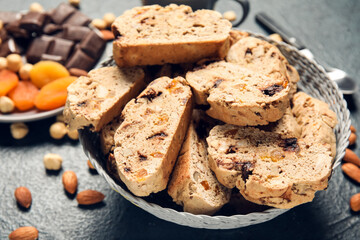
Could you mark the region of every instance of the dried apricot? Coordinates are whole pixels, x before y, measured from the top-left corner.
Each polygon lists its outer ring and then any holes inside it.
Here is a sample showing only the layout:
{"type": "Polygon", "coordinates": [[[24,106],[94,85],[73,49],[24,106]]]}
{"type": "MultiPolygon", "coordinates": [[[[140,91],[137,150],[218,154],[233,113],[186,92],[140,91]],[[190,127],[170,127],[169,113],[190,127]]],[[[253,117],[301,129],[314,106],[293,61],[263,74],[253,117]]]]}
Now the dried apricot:
{"type": "Polygon", "coordinates": [[[0,71],[0,96],[4,96],[11,90],[16,87],[19,81],[18,77],[14,72],[4,69],[0,71]]]}
{"type": "Polygon", "coordinates": [[[35,101],[35,105],[38,109],[43,110],[50,110],[55,109],[64,105],[66,101],[67,95],[67,88],[71,83],[77,79],[77,77],[69,76],[70,77],[66,77],[58,79],[47,84],[42,88],[41,88],[39,93],[36,97],[35,101]]]}
{"type": "Polygon", "coordinates": [[[30,109],[34,107],[34,103],[35,99],[36,96],[39,92],[38,88],[32,83],[28,81],[20,81],[16,87],[9,92],[8,96],[14,101],[15,105],[16,108],[21,111],[25,111],[30,109]]]}
{"type": "Polygon", "coordinates": [[[64,66],[59,63],[51,61],[40,61],[34,65],[30,72],[30,78],[33,83],[39,88],[41,88],[50,82],[51,82],[57,79],[70,76],[70,75],[68,71],[64,66]]]}

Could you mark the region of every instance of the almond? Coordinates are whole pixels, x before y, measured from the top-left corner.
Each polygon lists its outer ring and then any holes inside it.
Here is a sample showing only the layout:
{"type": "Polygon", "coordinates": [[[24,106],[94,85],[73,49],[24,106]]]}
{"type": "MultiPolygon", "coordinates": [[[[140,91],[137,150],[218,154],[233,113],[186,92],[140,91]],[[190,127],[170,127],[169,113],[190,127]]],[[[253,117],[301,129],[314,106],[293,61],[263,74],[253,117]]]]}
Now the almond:
{"type": "Polygon", "coordinates": [[[102,35],[104,40],[107,41],[113,40],[115,38],[113,33],[111,31],[107,30],[101,30],[102,35]]]}
{"type": "Polygon", "coordinates": [[[88,72],[82,69],[76,68],[70,68],[69,71],[69,73],[73,76],[79,77],[82,76],[88,76],[88,72]]]}
{"type": "Polygon", "coordinates": [[[88,166],[91,170],[95,170],[95,168],[90,161],[91,160],[87,160],[87,164],[88,166]]]}
{"type": "Polygon", "coordinates": [[[72,171],[65,171],[63,174],[62,178],[63,184],[65,189],[68,193],[73,194],[76,192],[78,183],[76,173],[72,171]]]}
{"type": "Polygon", "coordinates": [[[343,159],[345,162],[352,163],[360,167],[360,158],[351,150],[350,149],[346,149],[345,155],[343,159]]]}
{"type": "Polygon", "coordinates": [[[350,200],[350,205],[351,209],[355,212],[360,211],[360,193],[356,193],[358,194],[353,195],[350,200]]]}
{"type": "Polygon", "coordinates": [[[29,240],[38,239],[38,231],[35,227],[29,226],[24,226],[26,227],[21,227],[17,229],[10,233],[8,237],[9,237],[10,240],[29,240]]]}
{"type": "Polygon", "coordinates": [[[105,197],[105,195],[100,192],[93,190],[85,190],[79,193],[78,194],[76,199],[77,199],[78,204],[83,205],[90,205],[98,203],[102,201],[105,197]]]}
{"type": "Polygon", "coordinates": [[[358,167],[352,163],[345,163],[342,165],[342,169],[346,175],[347,175],[352,179],[360,183],[360,171],[359,167],[358,167]]]}
{"type": "Polygon", "coordinates": [[[352,125],[351,124],[350,129],[352,133],[356,133],[356,128],[352,125]]]}
{"type": "Polygon", "coordinates": [[[19,187],[16,189],[14,194],[17,202],[23,207],[25,208],[29,208],[31,204],[32,200],[32,198],[30,190],[28,188],[21,186],[23,187],[19,187]]]}
{"type": "Polygon", "coordinates": [[[355,144],[357,137],[355,133],[351,133],[349,139],[349,144],[350,146],[354,144],[355,144]]]}

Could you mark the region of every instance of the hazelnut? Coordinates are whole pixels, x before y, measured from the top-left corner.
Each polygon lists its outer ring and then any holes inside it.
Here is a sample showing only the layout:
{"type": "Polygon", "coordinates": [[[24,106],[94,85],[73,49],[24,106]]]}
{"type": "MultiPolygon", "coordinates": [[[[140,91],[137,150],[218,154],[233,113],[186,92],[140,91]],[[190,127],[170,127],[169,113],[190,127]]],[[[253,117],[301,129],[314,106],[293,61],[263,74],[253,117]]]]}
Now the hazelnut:
{"type": "Polygon", "coordinates": [[[10,99],[10,98],[6,96],[2,96],[1,98],[0,96],[0,112],[5,113],[9,113],[13,111],[15,107],[14,101],[10,99]]]}
{"type": "Polygon", "coordinates": [[[71,138],[73,140],[78,140],[79,136],[78,132],[75,128],[75,130],[68,130],[67,134],[69,138],[71,138]]]}
{"type": "Polygon", "coordinates": [[[26,63],[25,65],[21,66],[20,70],[19,71],[20,78],[23,80],[29,80],[30,76],[30,71],[32,70],[33,66],[32,64],[26,63]]]}
{"type": "Polygon", "coordinates": [[[236,17],[236,13],[235,12],[231,10],[232,11],[227,11],[223,13],[223,18],[224,18],[230,21],[235,21],[237,16],[236,17]]]}
{"type": "Polygon", "coordinates": [[[2,30],[3,26],[3,22],[4,21],[0,20],[0,30],[2,30]]]}
{"type": "Polygon", "coordinates": [[[2,57],[0,57],[0,70],[7,68],[7,62],[6,58],[2,57]]]}
{"type": "Polygon", "coordinates": [[[282,38],[279,34],[275,33],[270,35],[269,34],[269,38],[276,41],[281,42],[284,40],[282,38]]]}
{"type": "Polygon", "coordinates": [[[44,7],[43,9],[42,5],[37,2],[35,2],[31,4],[29,8],[29,11],[32,12],[44,12],[44,7]]]}
{"type": "Polygon", "coordinates": [[[66,133],[67,133],[67,129],[64,123],[62,122],[57,122],[51,125],[49,130],[51,137],[55,139],[59,139],[63,138],[66,133]]]}
{"type": "Polygon", "coordinates": [[[115,21],[116,17],[113,13],[106,13],[105,15],[104,13],[103,20],[105,21],[107,28],[110,28],[112,23],[115,21]]]}
{"type": "Polygon", "coordinates": [[[106,23],[103,19],[93,19],[91,24],[96,28],[100,30],[106,29],[107,24],[106,23]]]}
{"type": "Polygon", "coordinates": [[[47,170],[60,170],[62,165],[62,161],[63,161],[60,155],[52,153],[49,153],[45,155],[43,159],[44,165],[47,170]]]}
{"type": "Polygon", "coordinates": [[[69,4],[70,4],[75,7],[78,8],[80,5],[80,0],[68,0],[69,4]]]}
{"type": "Polygon", "coordinates": [[[14,123],[10,125],[10,129],[12,137],[15,139],[21,139],[25,137],[28,134],[29,130],[26,124],[22,123],[14,123]]]}
{"type": "Polygon", "coordinates": [[[22,60],[20,55],[18,54],[11,54],[6,57],[7,61],[7,68],[12,71],[14,72],[18,72],[22,65],[22,60]]]}

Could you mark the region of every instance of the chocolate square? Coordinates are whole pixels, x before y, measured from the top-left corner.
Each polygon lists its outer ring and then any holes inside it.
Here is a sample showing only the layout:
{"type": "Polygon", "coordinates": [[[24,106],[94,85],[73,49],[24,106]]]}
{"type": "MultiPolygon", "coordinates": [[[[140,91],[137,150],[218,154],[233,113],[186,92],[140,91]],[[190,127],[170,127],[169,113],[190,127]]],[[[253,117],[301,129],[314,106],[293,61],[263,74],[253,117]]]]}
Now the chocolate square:
{"type": "Polygon", "coordinates": [[[28,49],[26,55],[27,61],[30,63],[35,63],[41,60],[41,55],[47,52],[48,49],[52,40],[53,40],[53,37],[52,37],[44,35],[39,38],[35,38],[28,49]]]}
{"type": "Polygon", "coordinates": [[[70,58],[67,63],[66,66],[67,69],[73,68],[77,68],[82,69],[86,71],[88,71],[94,66],[95,62],[95,60],[94,59],[90,57],[79,48],[77,48],[77,49],[70,58]]]}
{"type": "Polygon", "coordinates": [[[52,11],[51,15],[50,15],[54,23],[59,25],[63,23],[70,15],[74,14],[77,10],[73,7],[70,5],[66,3],[61,3],[60,5],[53,10],[52,11]]]}
{"type": "Polygon", "coordinates": [[[80,46],[80,48],[91,57],[95,59],[98,59],[101,55],[105,47],[106,43],[106,41],[94,31],[92,31],[81,41],[80,46]]]}
{"type": "Polygon", "coordinates": [[[43,25],[44,25],[46,16],[44,13],[34,12],[28,12],[27,14],[23,15],[20,21],[20,28],[26,29],[29,32],[34,32],[38,33],[42,32],[43,25]]]}
{"type": "Polygon", "coordinates": [[[90,28],[83,26],[78,26],[64,25],[63,32],[63,38],[74,41],[80,41],[91,31],[90,28]]]}
{"type": "Polygon", "coordinates": [[[6,28],[7,32],[13,36],[15,38],[29,38],[30,36],[27,30],[20,28],[20,20],[15,20],[17,21],[13,21],[7,24],[5,28],[6,28]]]}
{"type": "Polygon", "coordinates": [[[54,24],[53,23],[49,23],[44,26],[43,31],[45,34],[50,35],[55,34],[62,31],[63,30],[63,26],[54,24]]]}
{"type": "Polygon", "coordinates": [[[8,36],[7,32],[5,28],[2,28],[0,31],[0,38],[2,42],[5,42],[8,38],[9,40],[9,34],[8,36]]]}
{"type": "Polygon", "coordinates": [[[46,53],[50,55],[61,56],[64,61],[66,61],[68,58],[71,52],[74,45],[74,42],[72,41],[60,38],[53,38],[53,40],[50,45],[46,53]]]}
{"type": "Polygon", "coordinates": [[[84,14],[79,11],[77,11],[69,17],[64,23],[65,24],[76,26],[87,26],[91,21],[91,19],[89,18],[84,14]]]}

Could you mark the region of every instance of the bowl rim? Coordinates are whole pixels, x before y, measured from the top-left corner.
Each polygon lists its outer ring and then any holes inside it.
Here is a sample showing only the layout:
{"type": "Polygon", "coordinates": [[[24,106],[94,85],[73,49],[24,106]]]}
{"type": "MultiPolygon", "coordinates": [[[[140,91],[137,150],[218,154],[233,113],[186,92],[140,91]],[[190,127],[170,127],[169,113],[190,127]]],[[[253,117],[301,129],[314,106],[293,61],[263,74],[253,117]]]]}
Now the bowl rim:
{"type": "MultiPolygon", "coordinates": [[[[157,204],[148,202],[142,198],[134,195],[124,189],[119,185],[108,175],[106,171],[89,152],[85,147],[81,138],[82,134],[79,130],[80,140],[81,144],[85,153],[89,158],[91,162],[97,170],[105,179],[111,187],[114,190],[120,194],[130,202],[148,212],[164,220],[183,225],[193,227],[215,229],[227,229],[243,227],[251,224],[241,223],[241,220],[252,221],[251,218],[264,218],[264,221],[254,222],[253,224],[256,224],[270,220],[286,212],[291,209],[283,209],[273,208],[267,209],[261,212],[253,212],[246,214],[237,214],[229,216],[219,215],[212,216],[200,214],[198,215],[186,212],[181,212],[171,208],[161,206],[157,204]],[[164,211],[170,214],[174,214],[179,217],[195,219],[205,223],[203,226],[195,225],[175,219],[171,220],[163,217],[163,214],[157,214],[157,211],[164,211]],[[230,221],[236,221],[239,223],[235,226],[223,226],[217,224],[221,223],[225,223],[230,221]]],[[[335,128],[339,128],[339,124],[341,124],[338,113],[343,115],[341,119],[344,124],[343,131],[340,129],[336,132],[337,150],[338,150],[338,136],[341,132],[341,140],[340,151],[337,151],[332,166],[332,173],[341,162],[341,160],[345,154],[345,150],[348,145],[344,140],[349,138],[350,134],[350,127],[351,123],[350,118],[350,113],[347,108],[347,104],[341,92],[335,82],[331,81],[326,74],[325,69],[314,60],[309,59],[296,48],[284,42],[277,42],[262,34],[253,32],[248,30],[240,30],[250,34],[250,36],[264,40],[276,46],[280,46],[290,51],[294,51],[309,62],[314,68],[318,70],[321,78],[326,79],[326,81],[334,90],[333,92],[340,101],[336,104],[339,111],[335,111],[339,122],[335,128]]],[[[113,64],[114,62],[111,55],[109,58],[102,62],[101,66],[107,66],[113,64]]],[[[323,98],[320,100],[327,102],[334,111],[334,105],[330,104],[323,98]]],[[[329,180],[332,179],[330,175],[329,180]]]]}

